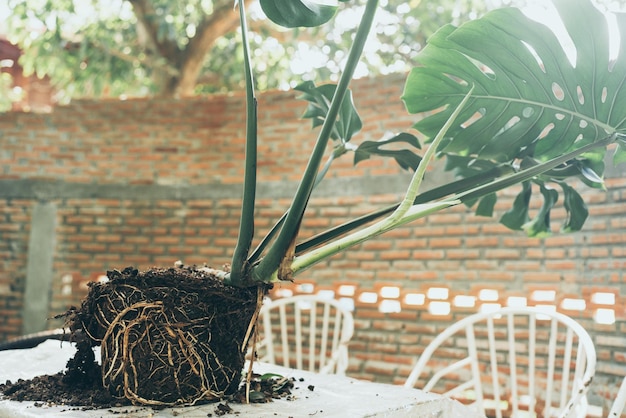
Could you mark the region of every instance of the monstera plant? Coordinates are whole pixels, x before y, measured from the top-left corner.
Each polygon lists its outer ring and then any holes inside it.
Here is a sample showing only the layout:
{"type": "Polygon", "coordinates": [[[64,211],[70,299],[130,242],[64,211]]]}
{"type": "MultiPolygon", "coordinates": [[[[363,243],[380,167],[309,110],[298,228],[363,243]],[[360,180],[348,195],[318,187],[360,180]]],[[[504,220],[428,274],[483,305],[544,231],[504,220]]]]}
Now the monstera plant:
{"type": "MultiPolygon", "coordinates": [[[[362,126],[347,88],[375,13],[376,1],[368,1],[342,77],[337,86],[328,84],[315,87],[310,81],[298,87],[310,104],[305,116],[313,119],[313,127],[321,125],[317,143],[297,194],[286,216],[278,225],[280,232],[263,258],[257,249],[249,258],[238,256],[233,259],[233,271],[223,276],[234,284],[288,279],[314,263],[346,248],[429,213],[461,203],[476,205],[477,214],[492,215],[497,191],[518,183],[523,184],[512,208],[500,220],[511,229],[524,229],[531,237],[550,233],[550,214],[562,191],[564,208],[568,213],[562,231],[577,231],[582,227],[588,214],[583,199],[565,180],[576,177],[591,187],[601,188],[607,146],[616,141],[614,162],[626,161],[624,95],[622,91],[626,67],[626,53],[611,61],[609,53],[609,27],[603,14],[587,0],[554,0],[554,4],[574,45],[577,62],[571,63],[561,43],[551,28],[530,19],[517,8],[502,8],[459,27],[447,25],[433,35],[418,56],[418,66],[409,74],[402,98],[409,112],[429,115],[419,119],[414,127],[424,135],[430,146],[423,159],[410,151],[384,151],[384,145],[393,141],[420,147],[411,135],[404,133],[379,143],[365,142],[356,147],[348,142],[362,126]],[[329,139],[335,142],[333,155],[350,151],[355,152],[355,163],[374,153],[394,157],[402,167],[415,169],[415,174],[403,203],[381,210],[310,239],[296,243],[297,232],[311,191],[326,171],[327,166],[317,173],[329,139]],[[446,168],[456,172],[458,180],[425,193],[418,190],[424,167],[434,154],[446,158],[446,168]],[[529,205],[534,189],[539,189],[544,204],[533,218],[529,218],[529,205]],[[363,228],[364,224],[377,220],[376,224],[363,228]]],[[[319,25],[330,19],[339,6],[325,2],[297,1],[285,9],[278,0],[262,0],[261,4],[268,17],[280,25],[290,27],[319,25]]],[[[256,129],[252,75],[248,79],[249,127],[248,150],[255,149],[256,129]]],[[[249,206],[242,220],[241,248],[246,248],[253,222],[253,191],[246,188],[249,206]]],[[[623,19],[617,21],[622,39],[626,44],[626,23],[623,19]]]]}
{"type": "MultiPolygon", "coordinates": [[[[165,269],[140,272],[132,268],[109,272],[109,283],[94,284],[80,309],[70,312],[73,330],[87,336],[84,346],[102,345],[102,383],[114,395],[139,403],[165,405],[190,403],[222,397],[238,388],[246,350],[264,293],[273,282],[291,279],[321,260],[371,238],[432,213],[460,204],[472,205],[479,214],[491,216],[498,191],[521,183],[519,195],[500,221],[507,226],[537,237],[550,232],[551,210],[561,203],[568,215],[562,227],[565,232],[580,230],[587,216],[584,200],[567,181],[576,178],[592,187],[601,188],[606,151],[610,149],[616,162],[626,161],[626,48],[614,60],[609,57],[609,28],[603,15],[587,0],[553,0],[575,49],[576,59],[573,64],[552,29],[528,18],[515,8],[499,9],[459,27],[449,25],[438,30],[418,56],[418,65],[409,73],[402,98],[409,112],[419,114],[415,126],[428,146],[422,156],[417,138],[405,132],[380,141],[353,142],[363,124],[355,108],[349,86],[375,15],[378,0],[368,0],[338,85],[304,83],[296,88],[309,105],[304,116],[312,119],[318,138],[290,207],[265,237],[254,237],[257,139],[257,104],[254,88],[254,66],[248,51],[244,0],[239,3],[247,83],[247,132],[244,189],[240,233],[230,269],[165,269]],[[415,171],[402,201],[313,237],[300,237],[298,233],[310,196],[338,156],[352,151],[356,162],[378,155],[394,158],[402,167],[415,171]],[[445,158],[447,168],[457,174],[457,180],[422,193],[419,187],[427,166],[434,157],[445,158]],[[531,219],[528,202],[536,196],[543,199],[543,205],[531,219]],[[332,140],[334,150],[325,158],[332,140]]],[[[318,26],[332,19],[341,4],[310,0],[260,0],[269,19],[284,27],[318,26]]],[[[626,46],[626,19],[619,15],[617,21],[622,44],[626,46]]]]}

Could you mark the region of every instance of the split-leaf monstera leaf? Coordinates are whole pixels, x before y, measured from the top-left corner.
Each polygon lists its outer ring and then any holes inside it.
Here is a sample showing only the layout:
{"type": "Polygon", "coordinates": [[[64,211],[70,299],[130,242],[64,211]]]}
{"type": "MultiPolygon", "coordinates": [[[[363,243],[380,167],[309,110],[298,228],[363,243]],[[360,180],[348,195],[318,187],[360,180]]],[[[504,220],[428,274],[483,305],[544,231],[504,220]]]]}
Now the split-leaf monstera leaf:
{"type": "MultiPolygon", "coordinates": [[[[549,27],[528,18],[517,8],[506,8],[493,11],[481,18],[456,27],[451,25],[443,27],[429,39],[428,44],[418,55],[419,66],[412,70],[406,82],[403,100],[410,113],[431,112],[415,124],[415,128],[431,139],[473,86],[472,97],[437,151],[448,157],[447,167],[456,170],[461,177],[473,175],[497,166],[508,165],[517,170],[532,166],[616,134],[618,141],[614,157],[615,163],[626,160],[626,73],[626,14],[616,15],[622,47],[617,58],[610,57],[609,40],[609,26],[604,15],[587,0],[552,0],[575,49],[575,62],[571,63],[566,52],[556,35],[549,27]]],[[[541,236],[550,232],[550,212],[559,198],[558,188],[563,192],[563,205],[568,215],[562,228],[567,231],[580,230],[588,213],[583,201],[575,190],[563,182],[570,177],[577,177],[589,186],[601,188],[606,146],[583,154],[531,180],[541,192],[543,204],[533,220],[529,219],[529,206],[532,184],[526,182],[513,206],[500,220],[508,227],[525,230],[530,236],[541,236]]],[[[488,215],[496,202],[491,192],[478,205],[478,211],[488,215]]]]}

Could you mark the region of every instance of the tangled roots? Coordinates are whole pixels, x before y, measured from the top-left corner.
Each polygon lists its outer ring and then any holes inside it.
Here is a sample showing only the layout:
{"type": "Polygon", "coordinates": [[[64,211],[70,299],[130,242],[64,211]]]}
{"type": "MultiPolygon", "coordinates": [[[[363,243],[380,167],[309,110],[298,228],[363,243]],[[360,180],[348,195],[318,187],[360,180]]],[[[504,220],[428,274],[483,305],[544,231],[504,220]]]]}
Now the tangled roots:
{"type": "Polygon", "coordinates": [[[165,269],[142,272],[127,267],[123,272],[108,272],[109,281],[101,284],[93,284],[85,301],[76,315],[77,322],[94,343],[102,346],[101,357],[103,385],[115,396],[128,398],[134,403],[150,405],[192,404],[202,400],[215,400],[236,391],[241,380],[246,347],[246,332],[257,309],[257,288],[241,289],[226,286],[218,279],[194,269],[165,269]]]}

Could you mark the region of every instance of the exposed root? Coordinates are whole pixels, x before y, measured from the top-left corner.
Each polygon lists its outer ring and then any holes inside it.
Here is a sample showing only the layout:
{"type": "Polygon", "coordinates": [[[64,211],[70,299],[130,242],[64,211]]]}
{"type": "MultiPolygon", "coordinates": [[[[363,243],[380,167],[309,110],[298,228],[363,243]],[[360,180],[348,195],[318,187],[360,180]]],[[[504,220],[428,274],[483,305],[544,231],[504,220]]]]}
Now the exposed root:
{"type": "Polygon", "coordinates": [[[138,404],[161,406],[187,404],[220,399],[235,392],[239,386],[248,340],[254,329],[265,290],[261,288],[239,289],[227,286],[207,273],[191,269],[153,270],[141,273],[131,268],[121,271],[108,272],[109,283],[91,285],[88,297],[75,315],[74,328],[83,329],[92,340],[92,345],[102,345],[102,384],[113,396],[124,397],[138,404]]]}
{"type": "Polygon", "coordinates": [[[249,325],[244,340],[243,349],[245,350],[248,345],[251,332],[253,336],[253,340],[248,370],[246,374],[245,385],[245,402],[250,404],[250,389],[253,372],[253,367],[256,356],[256,347],[258,335],[258,329],[257,324],[263,301],[266,291],[259,286],[257,293],[257,306],[249,325]]]}

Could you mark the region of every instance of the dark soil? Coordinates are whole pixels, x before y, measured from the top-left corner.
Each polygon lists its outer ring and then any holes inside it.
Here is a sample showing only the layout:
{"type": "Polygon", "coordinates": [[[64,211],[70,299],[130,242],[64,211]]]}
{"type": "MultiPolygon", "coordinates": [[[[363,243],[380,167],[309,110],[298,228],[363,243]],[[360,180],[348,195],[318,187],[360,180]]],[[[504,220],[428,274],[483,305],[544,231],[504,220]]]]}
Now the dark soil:
{"type": "Polygon", "coordinates": [[[4,384],[0,384],[0,391],[6,398],[17,401],[33,401],[53,405],[69,405],[88,409],[109,408],[115,406],[131,405],[130,400],[123,398],[115,398],[106,390],[102,387],[101,380],[94,380],[88,383],[79,383],[67,378],[68,371],[57,374],[39,376],[29,380],[19,380],[15,382],[8,381],[4,384]]]}
{"type": "MultiPolygon", "coordinates": [[[[73,409],[88,410],[127,406],[132,405],[131,401],[125,398],[116,398],[110,395],[103,387],[100,380],[80,383],[67,379],[67,371],[51,375],[39,376],[29,380],[19,380],[15,383],[8,381],[0,386],[0,391],[5,398],[16,401],[29,401],[40,402],[39,406],[45,405],[65,405],[73,409]]],[[[216,400],[200,402],[196,404],[223,401],[216,405],[215,414],[222,415],[228,413],[229,408],[226,402],[241,403],[246,403],[248,399],[250,403],[262,403],[269,402],[273,399],[289,397],[294,386],[294,378],[288,379],[278,376],[262,376],[255,374],[251,378],[250,391],[246,399],[246,385],[244,381],[235,393],[216,400]]]]}
{"type": "MultiPolygon", "coordinates": [[[[66,313],[73,340],[77,342],[77,354],[68,362],[66,372],[0,385],[0,391],[9,399],[21,401],[40,401],[53,404],[71,405],[87,409],[139,404],[157,407],[224,400],[245,401],[245,390],[242,384],[242,372],[251,323],[256,314],[265,289],[255,288],[242,289],[224,285],[221,280],[198,268],[155,269],[140,272],[132,267],[121,271],[107,271],[108,283],[91,283],[89,293],[79,308],[72,308],[66,313]],[[102,367],[95,361],[92,347],[100,345],[102,350],[102,367]]],[[[251,382],[250,402],[264,402],[273,397],[288,394],[293,383],[274,376],[270,378],[257,376],[251,382]]]]}

